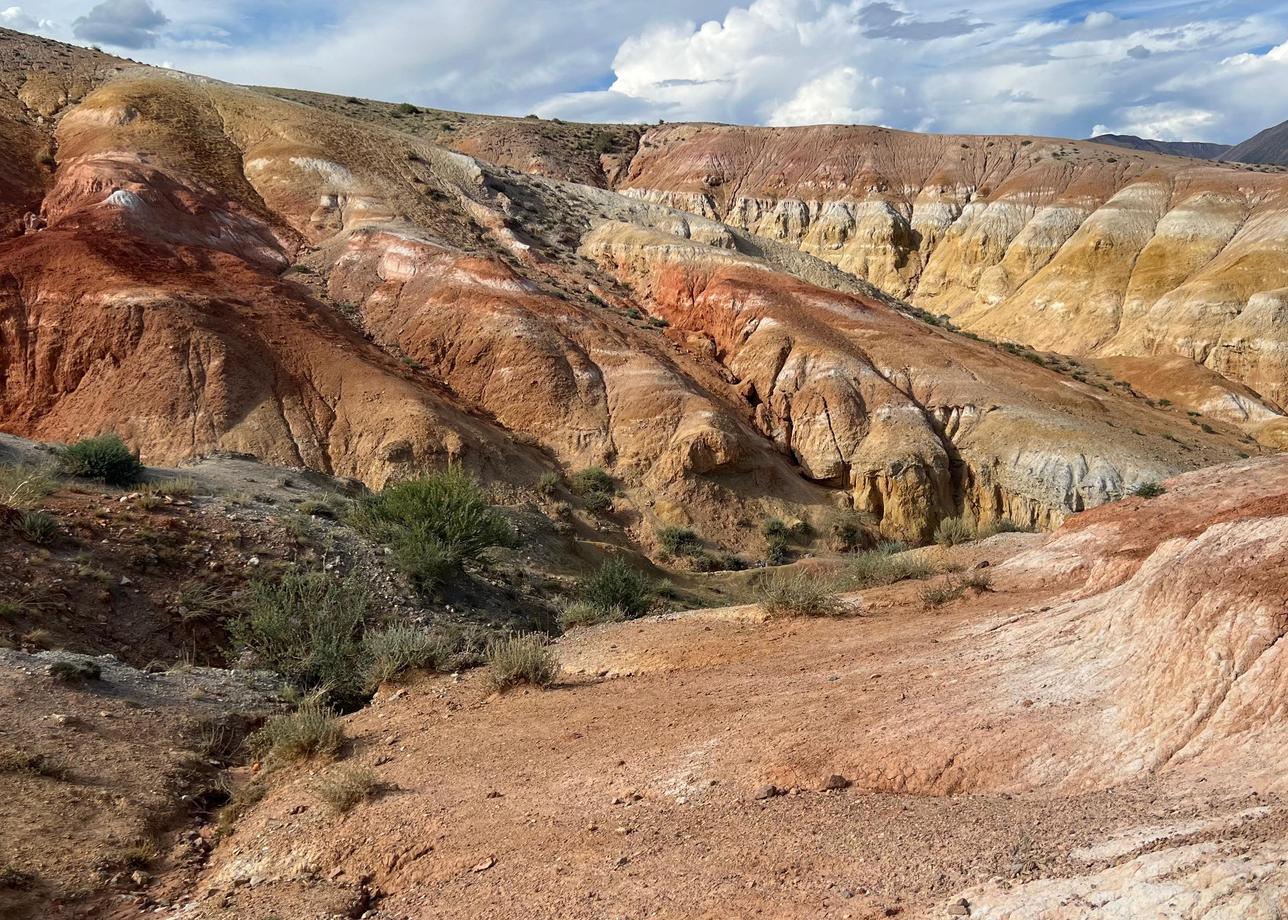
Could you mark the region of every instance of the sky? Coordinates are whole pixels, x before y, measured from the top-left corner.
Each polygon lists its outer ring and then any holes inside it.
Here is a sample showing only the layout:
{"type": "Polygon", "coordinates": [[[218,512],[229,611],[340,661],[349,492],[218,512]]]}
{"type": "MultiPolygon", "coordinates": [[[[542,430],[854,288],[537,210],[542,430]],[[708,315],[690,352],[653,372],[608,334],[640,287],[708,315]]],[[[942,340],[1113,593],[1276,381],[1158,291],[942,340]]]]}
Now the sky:
{"type": "Polygon", "coordinates": [[[867,123],[911,130],[958,133],[1017,133],[1075,137],[1111,132],[1163,139],[1235,143],[1288,118],[1288,0],[1073,0],[1056,4],[1037,0],[922,0],[468,0],[30,0],[5,8],[0,0],[0,25],[238,83],[295,87],[465,111],[599,121],[701,120],[751,124],[867,123]]]}

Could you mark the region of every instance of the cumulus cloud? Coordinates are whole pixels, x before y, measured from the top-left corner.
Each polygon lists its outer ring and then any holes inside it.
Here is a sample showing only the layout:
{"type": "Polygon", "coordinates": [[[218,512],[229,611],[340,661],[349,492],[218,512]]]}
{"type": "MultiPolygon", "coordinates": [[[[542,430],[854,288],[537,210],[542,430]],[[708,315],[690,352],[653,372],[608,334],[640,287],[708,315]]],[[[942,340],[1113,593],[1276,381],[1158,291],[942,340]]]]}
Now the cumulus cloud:
{"type": "Polygon", "coordinates": [[[51,20],[43,19],[37,19],[29,15],[20,6],[11,6],[0,11],[0,26],[14,30],[31,32],[44,31],[53,28],[55,24],[51,20]]]}
{"type": "MultiPolygon", "coordinates": [[[[1238,141],[1288,115],[1288,4],[1230,0],[1203,5],[1181,0],[1072,0],[980,0],[968,6],[959,0],[512,0],[309,0],[183,0],[120,0],[81,0],[40,0],[40,16],[66,25],[35,28],[60,38],[154,48],[152,61],[237,82],[291,86],[466,110],[604,120],[710,120],[747,123],[868,122],[919,130],[1084,136],[1095,126],[1122,132],[1186,133],[1186,140],[1238,141]]],[[[32,3],[6,19],[28,29],[32,3]]]]}
{"type": "Polygon", "coordinates": [[[104,0],[73,22],[73,33],[75,37],[88,42],[97,42],[130,49],[152,48],[156,45],[159,31],[170,20],[147,0],[104,0]]]}

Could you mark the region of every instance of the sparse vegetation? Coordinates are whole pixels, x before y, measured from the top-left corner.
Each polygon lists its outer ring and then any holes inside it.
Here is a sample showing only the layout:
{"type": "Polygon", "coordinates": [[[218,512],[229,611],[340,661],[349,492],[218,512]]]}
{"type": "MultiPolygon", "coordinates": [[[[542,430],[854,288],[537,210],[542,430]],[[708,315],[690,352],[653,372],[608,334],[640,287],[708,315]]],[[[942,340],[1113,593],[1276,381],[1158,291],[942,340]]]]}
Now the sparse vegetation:
{"type": "Polygon", "coordinates": [[[334,710],[318,694],[305,699],[294,712],[271,717],[249,740],[251,750],[261,759],[276,763],[291,763],[321,756],[335,756],[346,742],[343,730],[334,710]]]}
{"type": "Polygon", "coordinates": [[[49,757],[41,754],[32,754],[12,748],[0,748],[0,774],[21,774],[65,781],[71,777],[70,767],[61,759],[49,757]]]}
{"type": "Polygon", "coordinates": [[[356,580],[338,578],[320,571],[291,571],[276,579],[260,579],[250,585],[243,601],[244,612],[230,627],[234,643],[252,651],[261,664],[283,675],[293,686],[306,691],[320,690],[346,704],[359,702],[363,691],[361,662],[364,658],[361,637],[369,603],[367,592],[356,580]]]}
{"type": "Polygon", "coordinates": [[[762,585],[760,592],[760,604],[770,617],[833,617],[845,615],[848,611],[846,606],[840,599],[835,587],[828,579],[810,575],[799,574],[791,575],[780,574],[769,577],[762,585]]]}
{"type": "Polygon", "coordinates": [[[977,537],[976,527],[973,522],[964,517],[958,517],[942,519],[933,534],[934,542],[942,546],[953,546],[972,541],[977,537]]]}
{"type": "Polygon", "coordinates": [[[430,594],[468,562],[476,561],[489,547],[511,545],[515,539],[513,530],[505,517],[493,508],[479,483],[462,470],[454,468],[422,478],[394,484],[375,495],[361,500],[349,514],[350,523],[368,536],[392,547],[396,563],[421,593],[430,594]]]}
{"type": "Polygon", "coordinates": [[[81,478],[99,480],[109,485],[126,486],[135,483],[142,473],[143,467],[139,459],[117,435],[109,433],[79,441],[60,450],[58,454],[59,466],[65,474],[81,478]]]}
{"type": "Polygon", "coordinates": [[[42,501],[57,490],[59,484],[48,468],[26,465],[0,467],[0,505],[20,510],[31,510],[37,508],[42,501]]]}
{"type": "Polygon", "coordinates": [[[688,528],[669,526],[660,529],[657,534],[658,541],[665,552],[672,556],[694,556],[703,552],[703,540],[696,532],[688,528]]]}
{"type": "Polygon", "coordinates": [[[48,544],[53,541],[58,531],[57,522],[53,516],[43,511],[37,510],[28,510],[21,513],[17,522],[18,531],[30,542],[40,545],[48,544]]]}
{"type": "Polygon", "coordinates": [[[484,661],[487,634],[483,629],[448,626],[425,627],[409,624],[397,624],[378,631],[368,632],[363,642],[365,655],[365,684],[370,691],[386,682],[396,680],[415,669],[445,673],[477,665],[484,661]]]}
{"type": "Polygon", "coordinates": [[[851,553],[861,549],[866,545],[871,545],[869,522],[860,512],[834,512],[828,523],[828,540],[829,548],[836,552],[851,553]]]}
{"type": "Polygon", "coordinates": [[[991,576],[986,571],[976,570],[963,575],[951,575],[936,584],[927,585],[922,591],[921,600],[927,607],[936,608],[959,598],[968,590],[980,593],[991,590],[992,584],[991,576]]]}
{"type": "Polygon", "coordinates": [[[359,804],[374,797],[380,792],[382,785],[374,772],[365,767],[357,765],[349,765],[339,767],[329,772],[318,780],[314,788],[315,794],[337,814],[346,813],[359,804]]]}
{"type": "Polygon", "coordinates": [[[497,639],[490,643],[487,650],[487,662],[490,670],[489,683],[494,690],[502,691],[524,684],[545,688],[551,686],[558,677],[559,665],[545,638],[537,634],[526,634],[497,639]]]}
{"type": "Polygon", "coordinates": [[[578,601],[564,607],[559,613],[558,620],[561,629],[567,631],[574,628],[601,624],[621,622],[628,618],[626,612],[618,606],[603,607],[584,601],[578,601]]]}
{"type": "Polygon", "coordinates": [[[410,103],[402,102],[395,107],[395,112],[401,116],[406,116],[415,115],[420,113],[420,109],[416,106],[410,103]]]}
{"type": "Polygon", "coordinates": [[[621,611],[625,617],[641,616],[650,607],[653,591],[648,579],[620,558],[612,558],[603,563],[595,573],[580,583],[578,592],[580,601],[606,613],[615,609],[621,611]]]}
{"type": "Polygon", "coordinates": [[[557,493],[560,481],[559,476],[551,471],[543,474],[538,480],[536,488],[538,493],[546,497],[550,497],[557,493]]]}
{"type": "Polygon", "coordinates": [[[87,681],[96,681],[101,679],[101,669],[98,663],[88,658],[75,658],[55,661],[48,666],[47,672],[51,678],[64,683],[79,683],[87,681]]]}
{"type": "Polygon", "coordinates": [[[582,498],[585,503],[591,510],[604,511],[610,508],[617,489],[611,476],[600,467],[591,467],[576,472],[569,478],[569,485],[573,492],[582,498]]]}
{"type": "Polygon", "coordinates": [[[1032,524],[1022,523],[1010,517],[1002,517],[977,528],[977,539],[983,539],[1001,533],[1034,533],[1036,529],[1032,524]]]}
{"type": "Polygon", "coordinates": [[[846,587],[857,590],[888,585],[901,581],[925,578],[933,574],[933,569],[925,562],[905,558],[882,547],[855,555],[845,569],[843,580],[846,587]]]}
{"type": "Polygon", "coordinates": [[[195,480],[190,477],[174,477],[147,484],[142,491],[146,494],[165,496],[172,498],[187,498],[197,493],[198,486],[195,480]]]}
{"type": "Polygon", "coordinates": [[[1156,481],[1150,481],[1140,482],[1130,490],[1130,495],[1145,499],[1151,499],[1162,495],[1166,492],[1166,488],[1156,481]]]}

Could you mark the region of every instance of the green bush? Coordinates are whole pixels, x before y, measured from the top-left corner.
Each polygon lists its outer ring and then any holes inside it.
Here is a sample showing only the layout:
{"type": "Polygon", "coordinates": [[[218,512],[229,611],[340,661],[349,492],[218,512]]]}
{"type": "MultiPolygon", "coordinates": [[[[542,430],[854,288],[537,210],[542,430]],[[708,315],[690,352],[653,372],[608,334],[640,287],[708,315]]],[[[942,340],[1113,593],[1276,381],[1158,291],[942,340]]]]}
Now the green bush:
{"type": "Polygon", "coordinates": [[[454,468],[418,479],[396,483],[360,501],[349,515],[350,524],[368,536],[392,547],[396,563],[420,592],[431,593],[451,575],[459,571],[466,562],[476,561],[488,547],[512,545],[516,539],[513,530],[503,515],[493,508],[479,483],[461,470],[454,468]]]}
{"type": "Polygon", "coordinates": [[[538,493],[547,497],[553,496],[557,492],[560,480],[557,474],[552,472],[548,472],[541,475],[538,480],[536,488],[538,493]]]}
{"type": "Polygon", "coordinates": [[[865,545],[870,546],[872,541],[870,534],[869,521],[864,515],[854,512],[836,512],[828,522],[828,540],[829,548],[836,552],[848,553],[860,551],[865,545]]]}
{"type": "Polygon", "coordinates": [[[772,617],[788,616],[807,617],[833,617],[845,615],[847,611],[832,583],[827,579],[809,575],[788,575],[780,574],[767,579],[762,585],[760,591],[760,603],[766,614],[772,617]]]}
{"type": "Polygon", "coordinates": [[[57,533],[57,523],[53,516],[43,511],[35,510],[29,510],[21,513],[18,522],[18,530],[30,542],[41,545],[49,543],[53,540],[57,533]]]}
{"type": "Polygon", "coordinates": [[[498,639],[488,645],[487,660],[490,671],[489,682],[494,690],[501,691],[524,684],[547,688],[556,681],[559,671],[559,665],[545,638],[536,634],[527,634],[498,639]]]}
{"type": "Polygon", "coordinates": [[[688,528],[670,526],[660,529],[657,535],[659,543],[666,552],[673,556],[693,556],[703,552],[703,540],[696,532],[688,528]]]}
{"type": "Polygon", "coordinates": [[[1151,499],[1160,496],[1166,492],[1166,488],[1156,481],[1146,481],[1138,484],[1130,490],[1130,494],[1134,496],[1146,499],[1151,499]]]}
{"type": "Polygon", "coordinates": [[[969,520],[964,517],[944,518],[936,528],[933,536],[934,542],[942,546],[954,546],[974,540],[977,535],[975,525],[969,520]]]}
{"type": "Polygon", "coordinates": [[[355,579],[342,580],[320,571],[291,571],[275,580],[262,579],[252,583],[243,600],[244,613],[231,624],[230,633],[235,643],[252,651],[262,665],[277,672],[301,690],[320,690],[346,705],[362,701],[362,664],[364,655],[361,637],[370,601],[365,590],[355,579]]]}
{"type": "Polygon", "coordinates": [[[1004,517],[993,521],[979,528],[978,537],[983,538],[1001,533],[1031,533],[1035,531],[1034,525],[1019,522],[1009,517],[1004,517]]]}
{"type": "Polygon", "coordinates": [[[788,536],[784,533],[775,533],[766,537],[766,564],[773,566],[782,565],[788,562],[790,557],[788,536]]]}
{"type": "Polygon", "coordinates": [[[613,497],[616,493],[616,486],[611,476],[600,467],[591,467],[576,472],[569,479],[569,485],[573,492],[582,498],[588,509],[601,512],[611,509],[613,497]]]}
{"type": "Polygon", "coordinates": [[[319,756],[333,756],[343,747],[345,740],[344,732],[334,710],[317,695],[303,701],[294,712],[271,717],[249,740],[251,750],[261,759],[277,763],[291,763],[319,756]]]}
{"type": "Polygon", "coordinates": [[[651,602],[653,590],[647,578],[632,568],[622,559],[614,558],[604,562],[594,574],[579,584],[579,600],[603,611],[608,611],[618,607],[628,618],[638,616],[646,612],[651,602]]]}
{"type": "Polygon", "coordinates": [[[134,484],[142,474],[143,467],[137,454],[131,452],[128,447],[117,435],[109,433],[79,441],[58,451],[59,465],[63,472],[76,477],[100,480],[110,485],[123,486],[134,484]]]}

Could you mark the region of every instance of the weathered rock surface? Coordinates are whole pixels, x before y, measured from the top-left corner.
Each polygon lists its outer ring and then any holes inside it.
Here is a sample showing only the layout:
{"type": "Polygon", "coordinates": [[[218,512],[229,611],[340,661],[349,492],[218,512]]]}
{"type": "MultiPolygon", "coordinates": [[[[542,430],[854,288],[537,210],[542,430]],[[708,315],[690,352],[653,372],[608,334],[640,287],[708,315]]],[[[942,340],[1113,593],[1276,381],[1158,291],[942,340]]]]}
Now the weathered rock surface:
{"type": "Polygon", "coordinates": [[[1071,354],[1147,356],[1183,355],[1255,390],[1279,409],[1287,398],[1282,293],[1288,286],[1288,176],[1070,141],[1013,137],[927,136],[867,127],[765,129],[676,124],[647,131],[619,189],[791,243],[980,333],[1071,354]]]}

